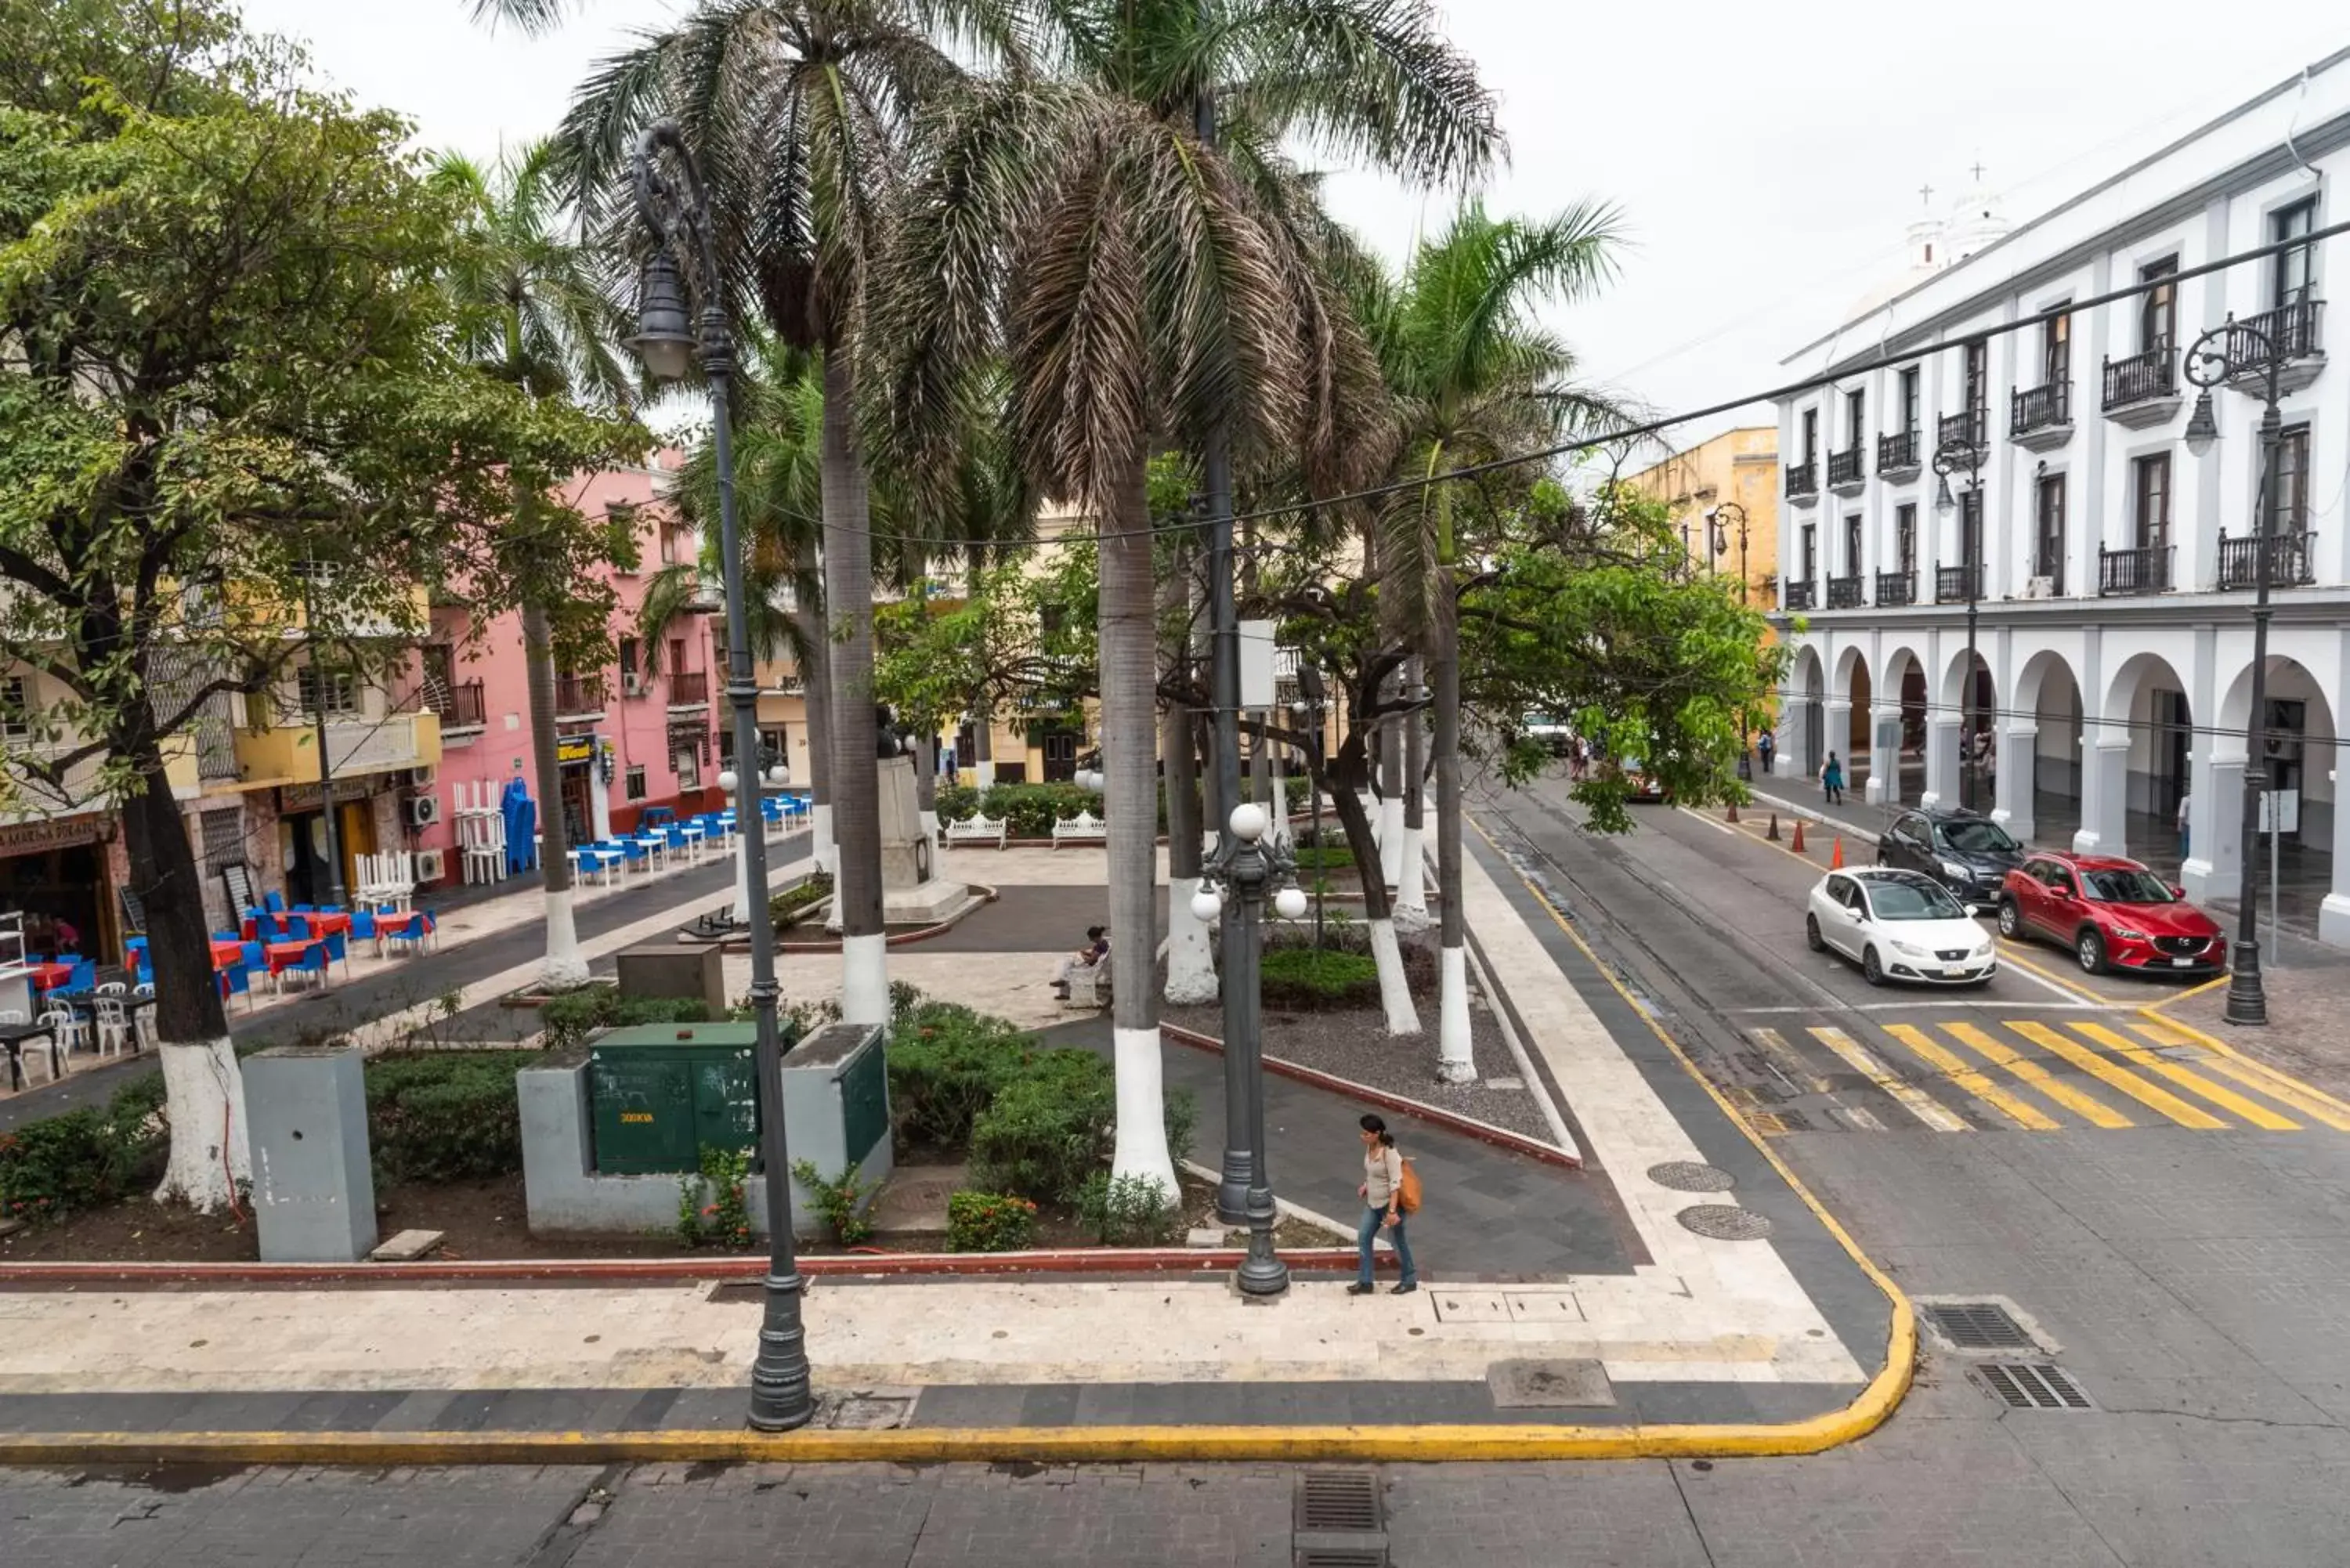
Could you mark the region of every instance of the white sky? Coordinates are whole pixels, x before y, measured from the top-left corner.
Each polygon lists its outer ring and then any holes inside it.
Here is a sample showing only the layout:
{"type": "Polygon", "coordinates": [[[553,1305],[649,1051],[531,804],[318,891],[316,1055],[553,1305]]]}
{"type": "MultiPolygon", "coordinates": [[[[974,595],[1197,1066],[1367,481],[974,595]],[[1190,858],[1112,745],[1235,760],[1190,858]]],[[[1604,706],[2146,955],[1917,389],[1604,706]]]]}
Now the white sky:
{"type": "MultiPolygon", "coordinates": [[[[1802,0],[1779,7],[1713,0],[1451,0],[1440,9],[1500,98],[1513,162],[1487,195],[1492,211],[1545,213],[1586,197],[1617,202],[1634,242],[1606,294],[1555,317],[1592,377],[1660,410],[1699,407],[1776,383],[1781,358],[1839,320],[1852,302],[1903,263],[1903,228],[1922,212],[1918,186],[1931,183],[1937,211],[1959,193],[1978,159],[2011,220],[2021,221],[2341,46],[2348,32],[2305,0],[1954,0],[1927,6],[1880,0],[1802,0]]],[[[410,115],[423,143],[484,153],[551,129],[590,63],[624,44],[624,35],[691,8],[681,0],[590,0],[567,28],[545,40],[472,26],[467,0],[244,0],[249,25],[307,38],[321,73],[359,98],[410,115]]],[[[1333,204],[1373,245],[1399,259],[1419,224],[1440,225],[1451,202],[1351,172],[1334,182],[1333,204]]]]}

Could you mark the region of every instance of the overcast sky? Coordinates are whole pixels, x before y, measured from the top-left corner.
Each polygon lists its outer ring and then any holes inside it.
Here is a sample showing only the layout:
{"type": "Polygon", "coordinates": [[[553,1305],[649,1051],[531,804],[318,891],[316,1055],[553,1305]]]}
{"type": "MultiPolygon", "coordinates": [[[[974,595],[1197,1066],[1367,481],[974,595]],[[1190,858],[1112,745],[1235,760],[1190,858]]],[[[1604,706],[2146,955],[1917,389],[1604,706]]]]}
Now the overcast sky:
{"type": "MultiPolygon", "coordinates": [[[[2012,220],[2021,221],[2350,41],[2307,0],[2235,0],[2220,8],[2177,0],[1985,0],[1923,6],[1865,0],[1801,0],[1779,8],[1704,0],[1576,4],[1574,0],[1450,0],[1440,11],[1499,96],[1513,162],[1486,195],[1493,211],[1546,213],[1587,197],[1617,203],[1630,238],[1617,282],[1594,301],[1555,314],[1590,377],[1660,410],[1694,409],[1775,384],[1785,355],[1841,320],[1856,299],[1903,265],[1903,228],[1921,213],[1920,186],[1945,211],[1978,161],[2012,220]]],[[[689,7],[682,0],[589,0],[570,26],[545,40],[472,26],[467,0],[244,0],[250,25],[307,38],[319,70],[339,87],[413,118],[421,142],[485,154],[552,128],[589,63],[689,7]]],[[[1374,177],[1348,172],[1334,182],[1333,204],[1376,247],[1400,259],[1420,224],[1439,227],[1455,197],[1409,192],[1374,177]]]]}

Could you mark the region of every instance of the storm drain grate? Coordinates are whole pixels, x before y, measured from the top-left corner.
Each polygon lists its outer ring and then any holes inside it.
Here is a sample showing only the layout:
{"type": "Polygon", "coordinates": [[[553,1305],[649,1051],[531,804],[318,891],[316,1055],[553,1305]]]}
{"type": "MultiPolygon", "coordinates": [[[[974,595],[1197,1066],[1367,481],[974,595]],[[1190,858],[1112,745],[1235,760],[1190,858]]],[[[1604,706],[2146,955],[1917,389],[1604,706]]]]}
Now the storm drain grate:
{"type": "Polygon", "coordinates": [[[1959,1301],[1928,1304],[1923,1307],[1932,1328],[1953,1346],[1962,1351],[2029,1350],[2040,1348],[2036,1338],[2001,1304],[1987,1301],[1959,1301]]]}
{"type": "Polygon", "coordinates": [[[1982,1363],[1973,1369],[1976,1377],[2007,1407],[2021,1410],[2085,1411],[2095,1408],[2087,1396],[2069,1374],[2054,1365],[2041,1363],[1982,1363]]]}
{"type": "Polygon", "coordinates": [[[1294,1506],[1293,1560],[1295,1568],[1387,1568],[1388,1560],[1379,1487],[1376,1473],[1366,1470],[1314,1469],[1303,1472],[1298,1480],[1294,1506]]]}
{"type": "Polygon", "coordinates": [[[1384,1549],[1357,1548],[1310,1548],[1298,1551],[1294,1559],[1294,1568],[1387,1568],[1388,1557],[1384,1549]]]}

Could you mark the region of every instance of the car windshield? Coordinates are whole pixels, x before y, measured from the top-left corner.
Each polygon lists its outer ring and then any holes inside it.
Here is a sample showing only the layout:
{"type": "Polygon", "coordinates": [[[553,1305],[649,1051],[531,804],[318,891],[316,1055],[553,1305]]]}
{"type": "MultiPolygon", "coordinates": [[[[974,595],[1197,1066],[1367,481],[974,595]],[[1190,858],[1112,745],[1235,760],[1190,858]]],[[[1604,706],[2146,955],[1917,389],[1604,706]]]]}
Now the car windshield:
{"type": "Polygon", "coordinates": [[[1969,820],[1947,824],[1940,830],[1945,846],[1955,852],[1972,854],[2019,853],[2022,846],[1997,824],[1985,820],[1969,820]]]}
{"type": "Polygon", "coordinates": [[[2177,901],[2168,886],[2148,870],[2135,867],[2125,869],[2084,870],[2083,874],[2090,898],[2099,901],[2130,904],[2166,904],[2177,901]]]}
{"type": "Polygon", "coordinates": [[[1867,886],[1869,902],[1876,918],[1886,921],[1962,919],[1965,913],[1953,898],[1938,885],[1900,881],[1874,881],[1867,886]]]}

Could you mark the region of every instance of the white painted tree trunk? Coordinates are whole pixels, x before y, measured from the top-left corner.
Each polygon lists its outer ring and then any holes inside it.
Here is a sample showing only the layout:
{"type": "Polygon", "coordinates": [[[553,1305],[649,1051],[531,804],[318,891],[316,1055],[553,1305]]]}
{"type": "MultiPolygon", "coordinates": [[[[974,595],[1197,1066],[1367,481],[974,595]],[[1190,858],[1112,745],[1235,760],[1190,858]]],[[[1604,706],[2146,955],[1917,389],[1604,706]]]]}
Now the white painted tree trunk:
{"type": "Polygon", "coordinates": [[[1190,905],[1201,886],[1200,877],[1170,878],[1167,947],[1167,976],[1163,996],[1170,1004],[1187,1005],[1203,1004],[1216,1000],[1220,994],[1209,926],[1194,914],[1190,905]]]}
{"type": "Polygon", "coordinates": [[[844,1023],[887,1025],[891,1015],[886,954],[886,933],[844,937],[842,949],[843,983],[841,1004],[844,1023]]]}
{"type": "Polygon", "coordinates": [[[541,982],[546,991],[557,992],[574,990],[588,984],[589,978],[588,963],[580,951],[574,912],[575,891],[568,886],[545,894],[546,950],[541,971],[541,982]]]}
{"type": "Polygon", "coordinates": [[[992,758],[977,760],[973,764],[976,788],[983,792],[993,786],[995,781],[995,764],[992,758]]]}
{"type": "Polygon", "coordinates": [[[1407,826],[1401,828],[1402,847],[1394,916],[1399,926],[1407,931],[1423,929],[1430,920],[1426,901],[1426,883],[1422,829],[1407,826]]]}
{"type": "Polygon", "coordinates": [[[1368,921],[1371,946],[1379,981],[1387,1033],[1392,1035],[1418,1035],[1420,1028],[1405,972],[1393,919],[1383,919],[1368,921]]]}
{"type": "Polygon", "coordinates": [[[1471,1082],[1477,1077],[1471,1041],[1471,1025],[1465,948],[1447,947],[1440,950],[1440,1040],[1439,1074],[1448,1083],[1471,1082]]]}
{"type": "Polygon", "coordinates": [[[180,1201],[207,1215],[229,1204],[240,1187],[250,1187],[251,1169],[241,1072],[229,1038],[224,1035],[205,1042],[181,1044],[164,1042],[159,1047],[171,1121],[171,1148],[166,1172],[153,1197],[159,1202],[180,1201]]]}
{"type": "Polygon", "coordinates": [[[817,802],[813,806],[811,815],[811,853],[816,870],[827,875],[837,876],[837,852],[833,835],[832,823],[832,807],[828,802],[817,802]]]}
{"type": "Polygon", "coordinates": [[[1160,1034],[1156,1025],[1147,1028],[1114,1027],[1114,1062],[1116,1079],[1117,1110],[1112,1178],[1140,1177],[1154,1180],[1171,1203],[1180,1193],[1166,1138],[1160,1034]]]}
{"type": "Polygon", "coordinates": [[[1271,747],[1271,790],[1268,808],[1271,815],[1268,838],[1274,843],[1289,843],[1291,836],[1284,763],[1286,747],[1277,745],[1271,747]]]}
{"type": "Polygon", "coordinates": [[[1390,793],[1379,805],[1378,838],[1381,853],[1381,868],[1383,878],[1389,887],[1399,887],[1403,872],[1405,840],[1403,804],[1399,794],[1390,793]]]}
{"type": "Polygon", "coordinates": [[[734,837],[734,887],[733,918],[737,926],[747,925],[751,916],[751,892],[747,844],[742,832],[738,831],[734,837]]]}

